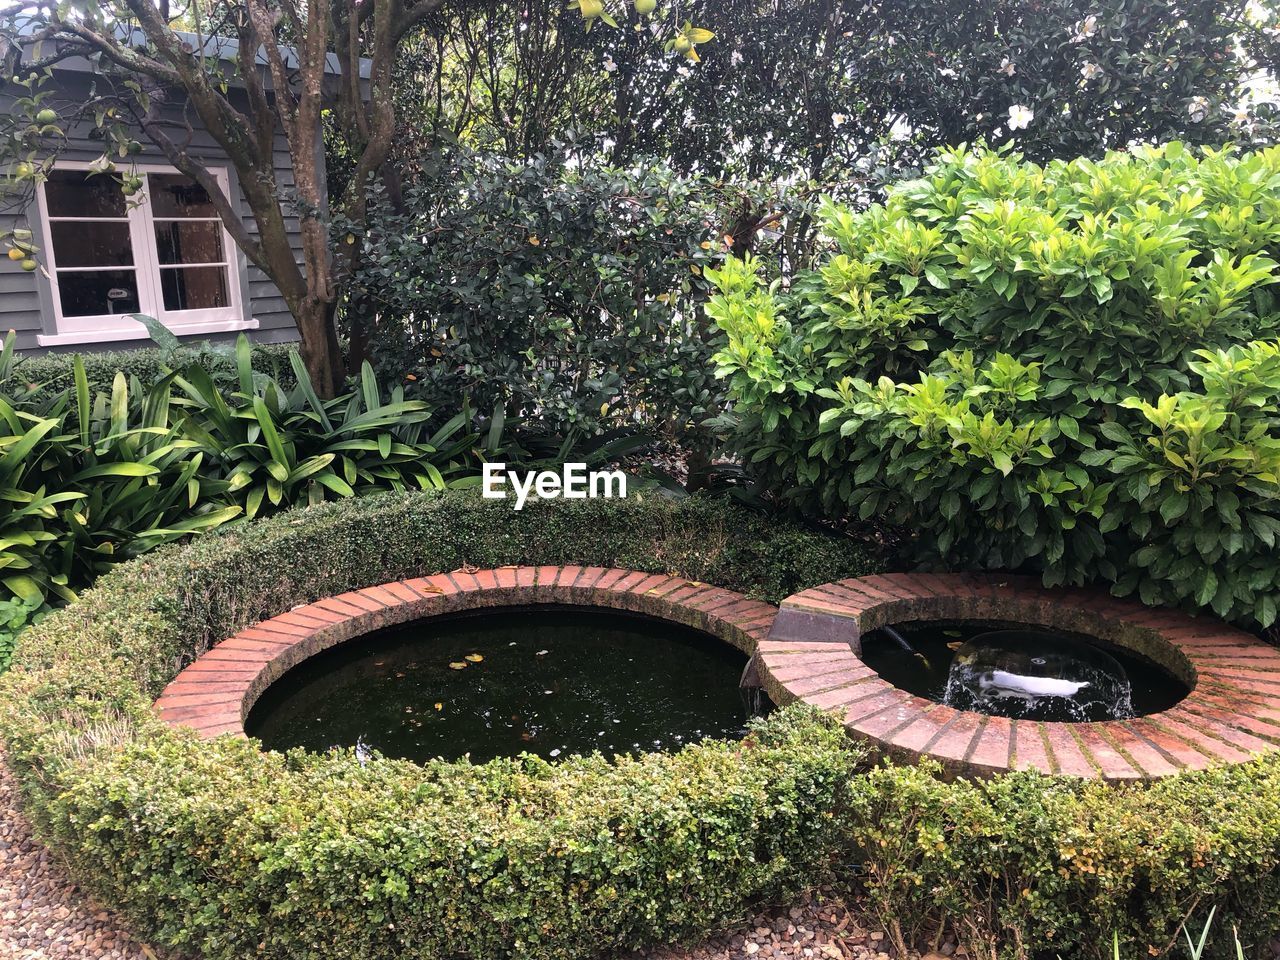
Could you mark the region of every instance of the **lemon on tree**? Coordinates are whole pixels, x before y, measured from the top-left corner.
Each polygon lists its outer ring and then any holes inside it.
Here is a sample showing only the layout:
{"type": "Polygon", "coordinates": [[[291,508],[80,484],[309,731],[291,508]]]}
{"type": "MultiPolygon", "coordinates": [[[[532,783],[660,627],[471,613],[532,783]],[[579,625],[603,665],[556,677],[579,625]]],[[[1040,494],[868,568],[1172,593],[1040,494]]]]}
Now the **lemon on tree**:
{"type": "Polygon", "coordinates": [[[714,39],[714,32],[701,28],[694,27],[690,21],[685,21],[678,34],[664,46],[667,52],[674,52],[693,62],[699,62],[700,58],[696,49],[697,45],[714,39]]]}
{"type": "Polygon", "coordinates": [[[37,268],[38,265],[36,260],[32,258],[27,258],[22,260],[20,265],[23,270],[29,272],[34,272],[37,268]]]}
{"type": "Polygon", "coordinates": [[[657,5],[657,0],[634,0],[634,7],[637,13],[643,16],[647,16],[653,13],[657,5]]]}
{"type": "Polygon", "coordinates": [[[53,124],[58,118],[57,114],[53,109],[46,108],[39,111],[36,115],[36,121],[42,124],[53,124]]]}
{"type": "Polygon", "coordinates": [[[617,26],[616,21],[605,11],[604,0],[573,0],[568,5],[570,9],[578,9],[586,23],[586,30],[590,31],[596,20],[600,20],[613,27],[617,26]]]}

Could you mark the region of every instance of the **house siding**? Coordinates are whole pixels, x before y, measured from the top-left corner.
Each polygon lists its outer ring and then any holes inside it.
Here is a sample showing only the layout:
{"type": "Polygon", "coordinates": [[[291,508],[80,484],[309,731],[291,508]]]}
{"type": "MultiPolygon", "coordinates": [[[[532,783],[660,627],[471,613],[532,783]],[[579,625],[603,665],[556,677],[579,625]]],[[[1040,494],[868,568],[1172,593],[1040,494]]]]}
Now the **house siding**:
{"type": "MultiPolygon", "coordinates": [[[[22,270],[18,263],[0,256],[0,331],[15,330],[18,350],[32,353],[121,349],[150,346],[145,339],[72,346],[42,347],[37,342],[37,335],[56,333],[52,287],[42,268],[31,274],[22,270]]],[[[274,284],[236,249],[245,319],[257,320],[258,328],[246,332],[254,340],[274,343],[298,340],[295,322],[274,284]]],[[[193,155],[211,164],[226,166],[234,202],[249,232],[256,235],[257,228],[244,200],[235,171],[223,150],[204,129],[197,127],[191,135],[189,149],[193,155]]],[[[58,158],[69,161],[90,162],[103,154],[104,141],[91,138],[92,126],[85,123],[69,130],[68,143],[58,158]]],[[[58,87],[52,105],[56,109],[64,103],[83,103],[91,98],[92,75],[62,70],[54,76],[58,87]]],[[[19,225],[28,226],[41,250],[48,245],[34,200],[28,209],[17,215],[12,211],[0,212],[0,230],[6,233],[19,225]]],[[[286,190],[293,186],[292,166],[283,133],[278,131],[272,161],[277,181],[286,190]]],[[[161,152],[140,133],[138,139],[145,146],[141,154],[131,159],[141,165],[168,165],[161,152]]],[[[286,217],[291,245],[301,262],[301,245],[297,217],[286,217]]],[[[236,333],[191,335],[191,341],[233,339],[236,333]]],[[[12,111],[13,98],[0,92],[0,111],[12,111]]],[[[185,116],[180,104],[166,111],[170,119],[181,121],[185,116]]]]}

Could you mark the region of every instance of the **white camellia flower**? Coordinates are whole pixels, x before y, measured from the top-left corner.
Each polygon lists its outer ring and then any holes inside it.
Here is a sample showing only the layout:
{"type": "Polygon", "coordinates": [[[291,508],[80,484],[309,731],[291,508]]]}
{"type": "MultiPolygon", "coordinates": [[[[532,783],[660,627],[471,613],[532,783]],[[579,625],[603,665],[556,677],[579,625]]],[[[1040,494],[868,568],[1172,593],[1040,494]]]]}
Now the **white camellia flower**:
{"type": "Polygon", "coordinates": [[[839,127],[845,123],[847,119],[846,115],[842,113],[833,113],[831,116],[832,122],[834,127],[839,127]]]}
{"type": "Polygon", "coordinates": [[[1007,76],[1013,76],[1016,72],[1016,66],[1008,57],[1002,59],[999,70],[1007,76]]]}
{"type": "Polygon", "coordinates": [[[1097,16],[1090,15],[1077,25],[1076,32],[1072,39],[1076,42],[1079,42],[1095,35],[1097,31],[1097,16]]]}
{"type": "Polygon", "coordinates": [[[1195,123],[1203,122],[1207,118],[1210,105],[1208,99],[1202,96],[1198,96],[1191,99],[1188,103],[1188,114],[1191,121],[1195,123]]]}
{"type": "Polygon", "coordinates": [[[1233,113],[1233,118],[1237,123],[1246,124],[1251,121],[1251,117],[1248,108],[1244,106],[1240,106],[1233,113]]]}
{"type": "Polygon", "coordinates": [[[607,72],[611,73],[617,71],[617,65],[611,55],[605,54],[603,61],[603,69],[607,72]]]}
{"type": "Polygon", "coordinates": [[[1008,122],[1008,126],[1011,131],[1027,128],[1034,118],[1034,112],[1028,107],[1021,105],[1010,106],[1008,111],[1009,117],[1008,122]]]}
{"type": "Polygon", "coordinates": [[[1086,63],[1081,68],[1081,75],[1085,81],[1091,81],[1103,75],[1103,70],[1095,63],[1086,63]]]}

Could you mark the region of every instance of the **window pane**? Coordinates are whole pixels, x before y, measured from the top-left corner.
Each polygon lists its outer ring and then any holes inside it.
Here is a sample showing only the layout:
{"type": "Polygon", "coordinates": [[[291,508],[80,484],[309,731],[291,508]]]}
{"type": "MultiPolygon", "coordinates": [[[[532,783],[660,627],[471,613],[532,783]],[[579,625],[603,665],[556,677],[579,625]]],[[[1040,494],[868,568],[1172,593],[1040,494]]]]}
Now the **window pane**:
{"type": "Polygon", "coordinates": [[[212,218],[218,216],[207,192],[200,186],[181,174],[151,174],[148,178],[153,218],[212,218]]]}
{"type": "Polygon", "coordinates": [[[160,270],[165,310],[172,311],[217,308],[225,307],[229,305],[225,268],[218,267],[164,269],[160,270]]]}
{"type": "Polygon", "coordinates": [[[120,179],[116,176],[107,174],[89,174],[85,171],[65,170],[53,170],[44,186],[48,214],[53,217],[116,217],[123,218],[127,216],[126,201],[121,191],[120,179]]]}
{"type": "Polygon", "coordinates": [[[135,271],[131,270],[113,270],[108,271],[74,272],[57,272],[57,283],[63,317],[110,315],[136,313],[140,310],[135,271]]]}
{"type": "Polygon", "coordinates": [[[217,263],[223,261],[222,229],[220,222],[191,222],[169,221],[155,224],[159,262],[163,264],[204,263],[217,263]]]}
{"type": "Polygon", "coordinates": [[[57,221],[50,224],[55,262],[61,267],[131,266],[133,262],[129,223],[125,221],[114,222],[86,221],[77,222],[57,221]]]}

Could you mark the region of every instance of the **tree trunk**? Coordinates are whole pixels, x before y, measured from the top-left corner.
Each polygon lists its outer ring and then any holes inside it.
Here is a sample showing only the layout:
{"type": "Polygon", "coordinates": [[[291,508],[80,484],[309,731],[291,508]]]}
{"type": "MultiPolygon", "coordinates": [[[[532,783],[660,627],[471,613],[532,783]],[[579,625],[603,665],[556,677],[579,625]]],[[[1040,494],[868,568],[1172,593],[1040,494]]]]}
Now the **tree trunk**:
{"type": "Polygon", "coordinates": [[[316,298],[309,297],[293,309],[301,337],[301,355],[315,391],[323,398],[332,398],[337,394],[344,382],[340,352],[333,321],[333,305],[316,298]]]}

